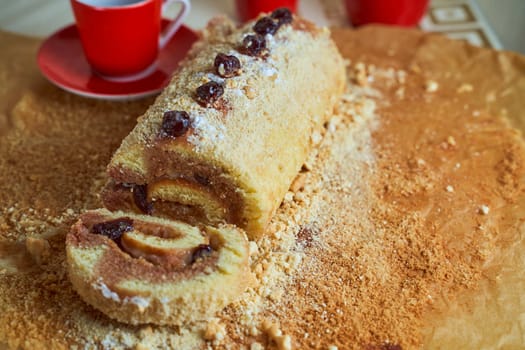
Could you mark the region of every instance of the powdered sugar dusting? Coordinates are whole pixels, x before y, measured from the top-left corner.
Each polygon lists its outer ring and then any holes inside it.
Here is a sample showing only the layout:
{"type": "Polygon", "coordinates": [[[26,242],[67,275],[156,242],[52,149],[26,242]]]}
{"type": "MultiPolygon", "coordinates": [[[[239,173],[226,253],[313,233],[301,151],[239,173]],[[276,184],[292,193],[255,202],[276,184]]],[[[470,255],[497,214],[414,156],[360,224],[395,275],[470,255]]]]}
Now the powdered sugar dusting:
{"type": "Polygon", "coordinates": [[[110,289],[108,287],[103,281],[102,278],[98,278],[97,281],[93,285],[94,288],[99,290],[101,291],[103,296],[106,298],[113,300],[117,302],[120,302],[120,298],[118,294],[110,289]]]}
{"type": "Polygon", "coordinates": [[[103,340],[102,340],[101,344],[104,350],[108,349],[106,350],[114,349],[121,345],[115,338],[110,335],[112,334],[107,334],[103,340]]]}
{"type": "Polygon", "coordinates": [[[225,81],[225,79],[217,75],[212,73],[209,73],[205,76],[207,76],[209,80],[219,83],[223,84],[225,81]]]}
{"type": "Polygon", "coordinates": [[[260,68],[262,75],[267,77],[276,75],[277,74],[277,70],[275,67],[268,65],[261,65],[260,68]]]}
{"type": "Polygon", "coordinates": [[[150,304],[150,298],[146,298],[138,296],[134,296],[130,298],[125,298],[124,301],[126,303],[131,303],[136,305],[140,308],[138,309],[143,309],[147,308],[150,304]]]}
{"type": "Polygon", "coordinates": [[[201,114],[195,113],[190,113],[190,117],[192,118],[192,126],[194,133],[187,138],[188,142],[194,145],[196,150],[199,152],[203,142],[215,142],[219,141],[224,138],[225,131],[225,127],[223,123],[212,122],[205,116],[201,114]]]}

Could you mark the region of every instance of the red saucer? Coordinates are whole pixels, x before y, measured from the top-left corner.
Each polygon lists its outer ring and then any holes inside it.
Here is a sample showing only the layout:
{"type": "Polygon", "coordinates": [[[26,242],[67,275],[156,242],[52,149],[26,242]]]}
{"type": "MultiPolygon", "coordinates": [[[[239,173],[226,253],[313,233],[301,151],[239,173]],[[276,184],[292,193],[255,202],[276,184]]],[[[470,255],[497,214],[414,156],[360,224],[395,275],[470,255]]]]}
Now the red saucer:
{"type": "MultiPolygon", "coordinates": [[[[73,24],[58,31],[51,36],[41,45],[37,57],[37,62],[41,71],[48,80],[65,90],[82,96],[110,100],[130,100],[154,94],[162,90],[169,82],[173,72],[197,38],[197,34],[183,24],[167,45],[160,51],[155,67],[149,75],[140,79],[124,82],[108,80],[94,73],[85,58],[76,26],[73,24]]],[[[163,20],[162,27],[168,24],[168,20],[163,20]]]]}

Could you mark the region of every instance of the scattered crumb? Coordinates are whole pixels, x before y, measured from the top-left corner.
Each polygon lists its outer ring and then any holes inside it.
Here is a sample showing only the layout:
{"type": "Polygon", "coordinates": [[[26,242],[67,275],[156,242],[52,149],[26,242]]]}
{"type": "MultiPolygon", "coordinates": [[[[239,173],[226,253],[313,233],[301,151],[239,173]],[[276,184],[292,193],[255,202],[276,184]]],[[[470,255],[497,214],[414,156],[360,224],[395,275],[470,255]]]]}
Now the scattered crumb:
{"type": "Polygon", "coordinates": [[[471,92],[473,91],[473,87],[472,85],[467,83],[464,83],[460,85],[456,91],[457,91],[457,93],[471,92]]]}
{"type": "Polygon", "coordinates": [[[283,335],[281,330],[278,325],[268,320],[265,320],[262,325],[264,330],[269,338],[277,345],[278,350],[292,350],[292,343],[290,335],[283,335]]]}
{"type": "Polygon", "coordinates": [[[314,131],[313,133],[312,131],[311,140],[313,145],[319,145],[322,139],[322,136],[320,132],[318,131],[314,131]]]}
{"type": "Polygon", "coordinates": [[[395,96],[400,99],[403,99],[405,96],[405,88],[403,87],[399,87],[395,92],[395,96]]]}
{"type": "Polygon", "coordinates": [[[238,84],[237,80],[233,79],[227,79],[226,82],[225,81],[227,87],[231,89],[236,89],[238,86],[238,84]]]}
{"type": "Polygon", "coordinates": [[[255,255],[259,252],[257,243],[254,241],[250,241],[249,244],[249,252],[250,256],[255,255]]]}
{"type": "Polygon", "coordinates": [[[296,193],[303,189],[304,187],[307,174],[305,173],[299,173],[293,181],[290,187],[290,190],[295,193],[296,193]]]}
{"type": "Polygon", "coordinates": [[[403,84],[405,84],[407,75],[406,71],[402,70],[398,70],[397,72],[396,70],[396,76],[398,83],[403,84]]]}
{"type": "Polygon", "coordinates": [[[256,90],[251,86],[246,86],[242,88],[244,89],[245,94],[249,99],[254,99],[256,96],[256,90]]]}
{"type": "Polygon", "coordinates": [[[481,205],[479,208],[479,212],[483,215],[488,215],[490,211],[490,208],[486,205],[481,205]]]}
{"type": "Polygon", "coordinates": [[[218,318],[214,318],[208,322],[204,335],[204,339],[208,341],[220,341],[224,339],[225,333],[225,329],[218,318]]]}
{"type": "Polygon", "coordinates": [[[250,350],[264,350],[264,346],[261,343],[255,342],[250,345],[250,350]]]}
{"type": "Polygon", "coordinates": [[[449,185],[446,186],[446,191],[450,193],[454,192],[454,190],[453,186],[449,185]]]}
{"type": "Polygon", "coordinates": [[[285,200],[283,201],[288,202],[292,201],[294,197],[294,193],[289,191],[285,194],[284,199],[285,200]]]}
{"type": "Polygon", "coordinates": [[[412,63],[409,68],[410,71],[416,74],[420,74],[421,73],[421,69],[418,64],[414,63],[412,63]]]}
{"type": "Polygon", "coordinates": [[[49,257],[50,253],[50,246],[49,242],[45,239],[33,237],[27,237],[25,241],[26,248],[34,260],[37,264],[41,265],[45,259],[49,257]]]}
{"type": "Polygon", "coordinates": [[[275,289],[268,297],[273,301],[277,302],[280,301],[284,293],[285,292],[281,289],[275,289]]]}
{"type": "Polygon", "coordinates": [[[292,348],[292,341],[290,336],[288,335],[284,335],[273,340],[276,342],[276,343],[279,350],[291,350],[292,348]]]}
{"type": "Polygon", "coordinates": [[[359,62],[355,64],[354,69],[354,77],[355,81],[358,85],[363,87],[368,85],[368,77],[367,73],[366,66],[363,62],[359,62]]]}
{"type": "Polygon", "coordinates": [[[438,89],[439,85],[436,81],[432,80],[429,80],[425,82],[425,91],[428,92],[436,92],[438,89]]]}

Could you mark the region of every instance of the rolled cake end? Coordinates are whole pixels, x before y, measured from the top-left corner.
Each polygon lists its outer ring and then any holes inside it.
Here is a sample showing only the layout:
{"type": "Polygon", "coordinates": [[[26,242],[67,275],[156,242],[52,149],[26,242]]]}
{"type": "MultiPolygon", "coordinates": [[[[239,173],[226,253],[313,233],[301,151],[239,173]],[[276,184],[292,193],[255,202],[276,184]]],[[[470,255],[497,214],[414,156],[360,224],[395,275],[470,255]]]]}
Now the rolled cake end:
{"type": "Polygon", "coordinates": [[[196,227],[180,222],[121,212],[112,213],[104,209],[87,212],[74,224],[66,239],[68,273],[74,288],[83,300],[112,318],[130,324],[152,323],[162,325],[181,325],[207,319],[238,298],[255,279],[249,269],[249,247],[244,232],[230,225],[222,225],[216,228],[206,226],[196,227]]]}

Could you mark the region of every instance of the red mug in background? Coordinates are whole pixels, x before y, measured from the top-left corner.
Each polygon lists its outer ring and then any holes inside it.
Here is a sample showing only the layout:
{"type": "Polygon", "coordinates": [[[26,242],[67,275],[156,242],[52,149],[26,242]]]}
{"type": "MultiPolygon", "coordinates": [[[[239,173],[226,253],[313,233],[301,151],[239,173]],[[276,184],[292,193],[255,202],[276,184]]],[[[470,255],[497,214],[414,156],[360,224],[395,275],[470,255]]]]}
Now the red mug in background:
{"type": "Polygon", "coordinates": [[[150,72],[154,67],[160,49],[165,46],[181,25],[183,19],[190,10],[189,0],[70,0],[83,49],[87,60],[95,72],[105,77],[117,79],[135,79],[150,72]],[[181,10],[174,20],[168,25],[165,31],[161,33],[161,17],[163,8],[177,1],[182,4],[181,10]]]}
{"type": "Polygon", "coordinates": [[[345,0],[348,17],[354,26],[358,26],[366,24],[375,23],[404,26],[413,26],[417,25],[425,12],[427,8],[429,0],[345,0]]]}
{"type": "Polygon", "coordinates": [[[241,21],[247,21],[255,18],[262,12],[269,13],[276,9],[281,7],[285,7],[289,9],[294,13],[296,12],[298,0],[236,0],[236,7],[238,15],[241,21]]]}

